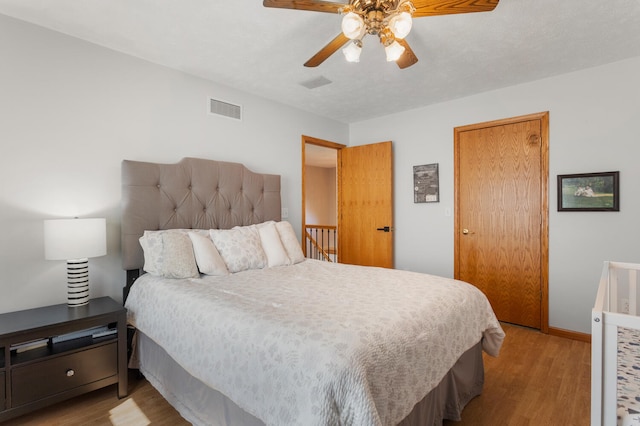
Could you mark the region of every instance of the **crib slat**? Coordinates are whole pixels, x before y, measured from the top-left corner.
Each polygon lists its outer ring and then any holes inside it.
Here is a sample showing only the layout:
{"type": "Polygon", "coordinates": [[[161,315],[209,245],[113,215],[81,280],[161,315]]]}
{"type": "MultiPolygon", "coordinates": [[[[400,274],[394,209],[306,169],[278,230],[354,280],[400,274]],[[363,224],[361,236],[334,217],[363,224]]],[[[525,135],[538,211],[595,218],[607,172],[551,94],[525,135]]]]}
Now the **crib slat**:
{"type": "Polygon", "coordinates": [[[613,425],[616,423],[617,399],[617,348],[618,338],[617,333],[618,327],[614,324],[609,324],[605,313],[603,332],[604,336],[603,341],[602,361],[603,365],[602,396],[602,425],[613,425]]]}
{"type": "Polygon", "coordinates": [[[612,312],[619,312],[618,308],[619,306],[618,292],[618,288],[617,269],[614,267],[609,267],[609,298],[610,302],[609,309],[612,312]]]}
{"type": "Polygon", "coordinates": [[[604,378],[603,363],[604,334],[603,330],[604,318],[604,312],[594,309],[592,312],[592,318],[591,371],[591,426],[601,426],[603,417],[602,415],[603,401],[603,382],[604,378]]]}
{"type": "Polygon", "coordinates": [[[605,313],[609,307],[609,294],[608,296],[610,263],[605,261],[598,288],[596,299],[592,315],[591,375],[591,426],[601,426],[603,419],[604,365],[603,361],[604,343],[604,321],[605,313]]]}

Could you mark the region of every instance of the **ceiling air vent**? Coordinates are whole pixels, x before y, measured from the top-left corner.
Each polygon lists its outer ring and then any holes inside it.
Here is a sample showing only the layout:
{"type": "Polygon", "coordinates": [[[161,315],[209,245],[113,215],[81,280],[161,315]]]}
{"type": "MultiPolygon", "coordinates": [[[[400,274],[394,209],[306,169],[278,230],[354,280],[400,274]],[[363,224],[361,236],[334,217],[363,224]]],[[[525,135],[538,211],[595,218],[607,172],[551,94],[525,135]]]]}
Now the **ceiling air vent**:
{"type": "Polygon", "coordinates": [[[310,90],[313,89],[327,85],[332,83],[332,81],[323,76],[319,76],[319,77],[308,80],[300,83],[303,87],[305,87],[310,90]]]}
{"type": "Polygon", "coordinates": [[[209,97],[209,113],[212,114],[226,117],[238,120],[242,120],[242,107],[238,105],[233,104],[223,101],[209,97]]]}

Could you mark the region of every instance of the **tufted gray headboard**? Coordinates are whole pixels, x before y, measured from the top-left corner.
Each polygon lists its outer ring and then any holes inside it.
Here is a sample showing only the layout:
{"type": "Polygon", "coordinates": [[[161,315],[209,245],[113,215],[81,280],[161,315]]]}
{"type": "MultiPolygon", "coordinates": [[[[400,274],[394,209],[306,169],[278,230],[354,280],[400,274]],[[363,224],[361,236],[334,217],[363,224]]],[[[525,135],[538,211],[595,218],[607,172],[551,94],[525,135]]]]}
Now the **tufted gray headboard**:
{"type": "Polygon", "coordinates": [[[280,175],[254,173],[241,164],[193,158],[185,158],[175,164],[161,164],[126,160],[122,161],[122,215],[121,238],[123,270],[139,270],[144,264],[143,252],[138,240],[145,230],[158,230],[179,228],[198,229],[228,229],[238,225],[247,225],[272,220],[279,221],[281,216],[280,175]]]}

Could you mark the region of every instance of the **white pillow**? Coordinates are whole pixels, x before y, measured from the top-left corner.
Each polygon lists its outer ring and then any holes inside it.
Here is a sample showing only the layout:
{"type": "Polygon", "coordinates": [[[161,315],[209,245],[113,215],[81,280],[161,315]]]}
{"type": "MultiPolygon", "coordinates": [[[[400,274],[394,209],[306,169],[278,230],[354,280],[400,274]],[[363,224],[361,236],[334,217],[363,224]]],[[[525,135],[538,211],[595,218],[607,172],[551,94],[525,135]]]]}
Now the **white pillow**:
{"type": "Polygon", "coordinates": [[[275,222],[270,222],[262,225],[258,225],[259,236],[260,236],[262,247],[265,253],[267,260],[267,266],[270,267],[290,265],[291,262],[281,241],[280,236],[276,227],[275,222]]]}
{"type": "Polygon", "coordinates": [[[169,278],[194,278],[200,276],[195,260],[193,249],[190,239],[186,234],[177,232],[168,232],[162,234],[163,251],[162,276],[169,278]]]}
{"type": "Polygon", "coordinates": [[[233,273],[251,269],[259,269],[264,268],[267,264],[266,256],[262,248],[260,237],[256,225],[239,227],[228,230],[210,229],[210,235],[229,272],[233,273]]]}
{"type": "MultiPolygon", "coordinates": [[[[145,231],[143,235],[139,240],[144,253],[144,264],[143,268],[146,272],[156,276],[163,276],[165,267],[164,262],[167,257],[172,255],[172,253],[165,253],[163,239],[164,234],[170,233],[182,235],[186,238],[188,233],[192,232],[207,236],[209,234],[208,230],[174,229],[169,230],[145,231]]],[[[173,266],[169,265],[167,269],[170,275],[176,275],[172,269],[173,266]]],[[[193,257],[193,248],[186,253],[190,252],[193,257]]],[[[189,242],[191,241],[187,238],[189,242]]]]}
{"type": "Polygon", "coordinates": [[[155,276],[159,276],[162,274],[161,269],[162,245],[162,240],[161,236],[158,238],[148,238],[147,233],[149,231],[145,231],[144,235],[138,239],[143,250],[144,258],[144,263],[143,270],[155,276]]]}
{"type": "Polygon", "coordinates": [[[189,232],[188,235],[192,242],[196,263],[201,274],[220,276],[228,275],[229,273],[223,260],[211,239],[200,235],[194,232],[189,232]]]}
{"type": "Polygon", "coordinates": [[[290,223],[286,221],[276,222],[276,226],[282,243],[292,264],[296,264],[306,260],[300,244],[290,223]]]}

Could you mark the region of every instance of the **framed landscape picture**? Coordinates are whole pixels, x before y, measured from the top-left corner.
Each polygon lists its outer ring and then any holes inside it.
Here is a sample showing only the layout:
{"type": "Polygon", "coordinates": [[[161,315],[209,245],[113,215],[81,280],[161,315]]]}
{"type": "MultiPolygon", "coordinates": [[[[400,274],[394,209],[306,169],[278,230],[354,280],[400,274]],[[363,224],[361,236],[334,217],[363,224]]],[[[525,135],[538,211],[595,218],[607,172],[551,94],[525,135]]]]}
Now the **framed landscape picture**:
{"type": "Polygon", "coordinates": [[[420,203],[439,202],[439,186],[438,163],[432,164],[413,166],[414,182],[414,203],[420,203]]]}
{"type": "Polygon", "coordinates": [[[619,171],[613,172],[591,173],[578,174],[558,175],[558,211],[619,211],[619,171]]]}

